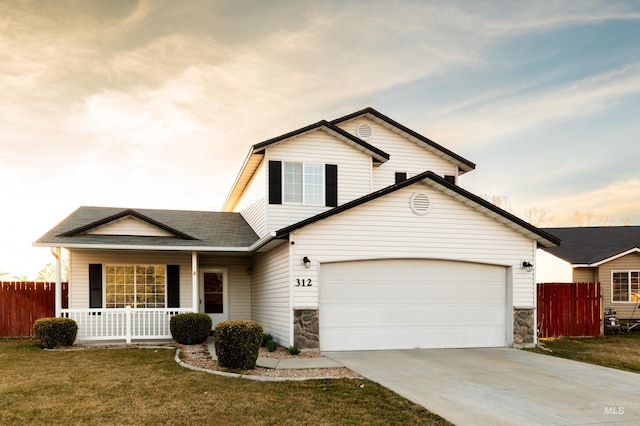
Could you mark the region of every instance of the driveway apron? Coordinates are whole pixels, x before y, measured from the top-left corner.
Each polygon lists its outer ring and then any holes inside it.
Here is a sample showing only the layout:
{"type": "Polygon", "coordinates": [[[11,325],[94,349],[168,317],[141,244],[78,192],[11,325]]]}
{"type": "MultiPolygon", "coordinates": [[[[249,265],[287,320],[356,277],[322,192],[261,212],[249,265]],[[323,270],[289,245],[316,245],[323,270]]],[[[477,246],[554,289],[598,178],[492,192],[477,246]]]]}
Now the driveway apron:
{"type": "Polygon", "coordinates": [[[507,348],[484,348],[480,349],[448,349],[336,352],[323,353],[365,377],[382,385],[458,425],[576,425],[597,424],[640,425],[640,375],[633,373],[507,348]]]}

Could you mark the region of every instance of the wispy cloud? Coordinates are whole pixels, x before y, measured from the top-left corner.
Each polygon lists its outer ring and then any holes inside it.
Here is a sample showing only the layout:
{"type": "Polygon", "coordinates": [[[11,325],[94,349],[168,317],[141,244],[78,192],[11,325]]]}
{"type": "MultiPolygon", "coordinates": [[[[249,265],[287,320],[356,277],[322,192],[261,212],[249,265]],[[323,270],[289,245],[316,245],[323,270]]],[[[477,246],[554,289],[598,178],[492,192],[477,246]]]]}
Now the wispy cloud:
{"type": "Polygon", "coordinates": [[[640,64],[633,64],[618,69],[588,77],[575,82],[525,95],[518,93],[517,87],[510,93],[502,90],[497,93],[491,93],[445,109],[450,118],[445,117],[433,127],[433,136],[446,140],[458,141],[459,146],[490,142],[499,137],[528,129],[546,122],[560,120],[569,117],[587,116],[606,107],[608,103],[625,97],[636,96],[640,91],[640,64]],[[491,98],[491,102],[486,101],[491,98]]]}

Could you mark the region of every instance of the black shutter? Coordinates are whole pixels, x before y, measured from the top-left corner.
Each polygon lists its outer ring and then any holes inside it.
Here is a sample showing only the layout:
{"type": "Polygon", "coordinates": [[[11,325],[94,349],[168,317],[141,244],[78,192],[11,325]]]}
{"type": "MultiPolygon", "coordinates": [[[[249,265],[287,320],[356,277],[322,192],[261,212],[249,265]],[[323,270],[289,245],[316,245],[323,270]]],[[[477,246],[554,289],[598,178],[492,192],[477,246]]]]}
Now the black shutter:
{"type": "Polygon", "coordinates": [[[395,184],[397,184],[407,179],[407,173],[405,172],[395,172],[395,184]]]}
{"type": "Polygon", "coordinates": [[[282,204],[282,162],[278,161],[269,161],[269,168],[268,172],[269,184],[269,204],[282,204]]]}
{"type": "Polygon", "coordinates": [[[90,308],[102,308],[102,264],[89,264],[89,285],[90,289],[89,293],[90,299],[90,308]]]}
{"type": "Polygon", "coordinates": [[[444,178],[447,181],[453,184],[455,184],[455,176],[453,175],[445,175],[444,178]]]}
{"type": "Polygon", "coordinates": [[[179,265],[167,265],[167,307],[171,308],[180,306],[179,287],[180,282],[179,277],[179,265]]]}
{"type": "Polygon", "coordinates": [[[326,164],[325,167],[325,205],[328,207],[337,207],[338,203],[338,165],[326,164]]]}

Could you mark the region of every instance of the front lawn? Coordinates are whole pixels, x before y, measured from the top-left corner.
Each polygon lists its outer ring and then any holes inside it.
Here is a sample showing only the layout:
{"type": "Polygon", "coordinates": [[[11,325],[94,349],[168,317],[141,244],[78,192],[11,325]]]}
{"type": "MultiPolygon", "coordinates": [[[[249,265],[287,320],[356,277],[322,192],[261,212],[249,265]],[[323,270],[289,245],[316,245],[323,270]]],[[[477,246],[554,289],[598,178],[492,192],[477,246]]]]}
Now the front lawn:
{"type": "Polygon", "coordinates": [[[185,369],[174,362],[174,350],[129,348],[64,351],[44,351],[32,340],[1,339],[0,347],[0,425],[25,424],[208,424],[242,425],[303,424],[327,425],[336,424],[411,424],[440,425],[449,424],[445,420],[385,388],[370,381],[349,379],[278,382],[266,382],[224,377],[185,369]]]}
{"type": "Polygon", "coordinates": [[[640,373],[640,334],[632,333],[617,335],[609,335],[592,338],[562,338],[540,339],[545,347],[553,352],[549,352],[539,349],[532,349],[532,351],[558,357],[575,360],[632,372],[640,373]]]}

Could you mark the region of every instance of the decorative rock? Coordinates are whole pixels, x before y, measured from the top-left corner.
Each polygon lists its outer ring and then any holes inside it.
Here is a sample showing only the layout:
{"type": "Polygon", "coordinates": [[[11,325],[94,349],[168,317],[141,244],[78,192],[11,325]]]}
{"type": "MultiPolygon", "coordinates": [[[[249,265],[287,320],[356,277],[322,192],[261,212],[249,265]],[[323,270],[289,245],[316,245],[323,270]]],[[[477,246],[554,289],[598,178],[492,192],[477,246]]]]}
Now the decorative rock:
{"type": "Polygon", "coordinates": [[[318,309],[300,309],[298,310],[294,310],[294,344],[300,349],[314,349],[319,348],[319,328],[318,309]]]}
{"type": "Polygon", "coordinates": [[[536,329],[535,313],[534,309],[515,309],[514,311],[513,340],[514,346],[527,347],[533,346],[536,329]]]}

